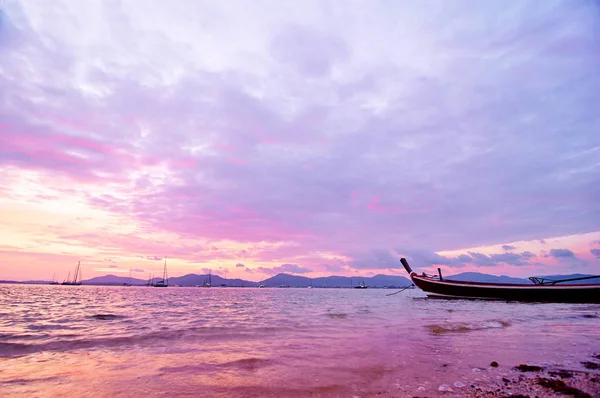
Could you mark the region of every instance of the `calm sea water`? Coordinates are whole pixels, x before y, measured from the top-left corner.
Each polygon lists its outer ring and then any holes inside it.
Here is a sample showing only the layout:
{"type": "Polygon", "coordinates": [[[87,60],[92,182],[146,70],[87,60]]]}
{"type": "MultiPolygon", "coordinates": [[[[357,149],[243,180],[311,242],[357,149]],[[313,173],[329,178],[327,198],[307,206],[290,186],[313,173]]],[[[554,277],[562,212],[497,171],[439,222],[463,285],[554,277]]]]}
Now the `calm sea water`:
{"type": "Polygon", "coordinates": [[[385,396],[438,395],[440,386],[446,384],[457,392],[508,374],[513,366],[523,363],[582,369],[581,361],[600,351],[600,305],[532,304],[476,301],[448,301],[427,299],[419,290],[408,290],[390,297],[391,290],[367,289],[176,288],[0,285],[0,396],[58,397],[63,396],[126,397],[171,396],[257,397],[314,396],[385,396]],[[490,367],[492,360],[501,364],[496,370],[490,367]]]}

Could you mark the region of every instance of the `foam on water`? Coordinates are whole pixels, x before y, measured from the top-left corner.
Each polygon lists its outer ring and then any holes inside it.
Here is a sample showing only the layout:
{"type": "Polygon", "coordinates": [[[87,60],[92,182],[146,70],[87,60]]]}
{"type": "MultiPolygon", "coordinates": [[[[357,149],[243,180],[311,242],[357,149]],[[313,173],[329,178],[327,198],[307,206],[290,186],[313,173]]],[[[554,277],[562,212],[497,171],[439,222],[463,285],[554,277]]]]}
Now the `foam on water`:
{"type": "Polygon", "coordinates": [[[426,328],[430,330],[433,334],[452,333],[457,333],[488,329],[503,328],[510,326],[512,324],[506,320],[489,320],[491,321],[469,322],[450,322],[442,324],[426,325],[426,328]]]}

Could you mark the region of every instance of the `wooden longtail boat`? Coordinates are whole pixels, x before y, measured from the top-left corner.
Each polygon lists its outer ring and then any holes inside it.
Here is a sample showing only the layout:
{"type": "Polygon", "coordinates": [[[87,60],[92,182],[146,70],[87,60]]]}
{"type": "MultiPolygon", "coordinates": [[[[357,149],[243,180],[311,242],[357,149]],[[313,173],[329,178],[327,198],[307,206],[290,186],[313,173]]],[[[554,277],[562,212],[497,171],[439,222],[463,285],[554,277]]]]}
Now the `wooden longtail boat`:
{"type": "Polygon", "coordinates": [[[438,275],[418,274],[412,270],[405,258],[401,258],[401,263],[409,274],[412,282],[426,293],[428,297],[434,298],[457,299],[472,299],[541,302],[570,303],[600,303],[600,283],[588,284],[571,283],[565,284],[567,282],[598,278],[600,281],[600,276],[591,276],[559,280],[550,280],[542,278],[531,277],[532,284],[485,283],[456,281],[445,279],[441,276],[441,271],[438,267],[438,275]]]}

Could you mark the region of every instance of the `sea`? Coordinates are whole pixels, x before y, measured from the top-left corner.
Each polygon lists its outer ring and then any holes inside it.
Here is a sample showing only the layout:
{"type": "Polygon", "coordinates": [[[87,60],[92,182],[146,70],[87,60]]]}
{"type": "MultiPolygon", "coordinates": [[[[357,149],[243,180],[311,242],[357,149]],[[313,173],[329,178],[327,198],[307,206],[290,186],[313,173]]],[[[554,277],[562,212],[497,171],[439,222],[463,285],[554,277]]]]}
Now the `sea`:
{"type": "Polygon", "coordinates": [[[84,286],[0,285],[0,397],[382,397],[437,396],[450,393],[459,396],[468,390],[491,383],[511,373],[516,365],[524,364],[583,370],[582,362],[600,352],[600,305],[578,304],[545,304],[429,299],[418,289],[409,289],[399,293],[391,289],[118,287],[84,286]]]}

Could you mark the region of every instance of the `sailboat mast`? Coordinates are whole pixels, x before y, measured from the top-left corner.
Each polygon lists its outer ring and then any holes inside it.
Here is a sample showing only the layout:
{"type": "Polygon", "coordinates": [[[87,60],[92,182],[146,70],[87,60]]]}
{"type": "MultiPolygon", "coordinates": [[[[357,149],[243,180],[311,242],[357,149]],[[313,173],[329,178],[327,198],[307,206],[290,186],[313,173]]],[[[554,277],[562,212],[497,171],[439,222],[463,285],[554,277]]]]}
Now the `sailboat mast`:
{"type": "Polygon", "coordinates": [[[75,270],[74,276],[73,283],[77,283],[78,281],[79,274],[80,262],[78,262],[78,264],[75,270]]]}
{"type": "Polygon", "coordinates": [[[164,283],[167,284],[168,282],[167,270],[166,259],[167,259],[165,255],[164,271],[163,278],[164,283]]]}

